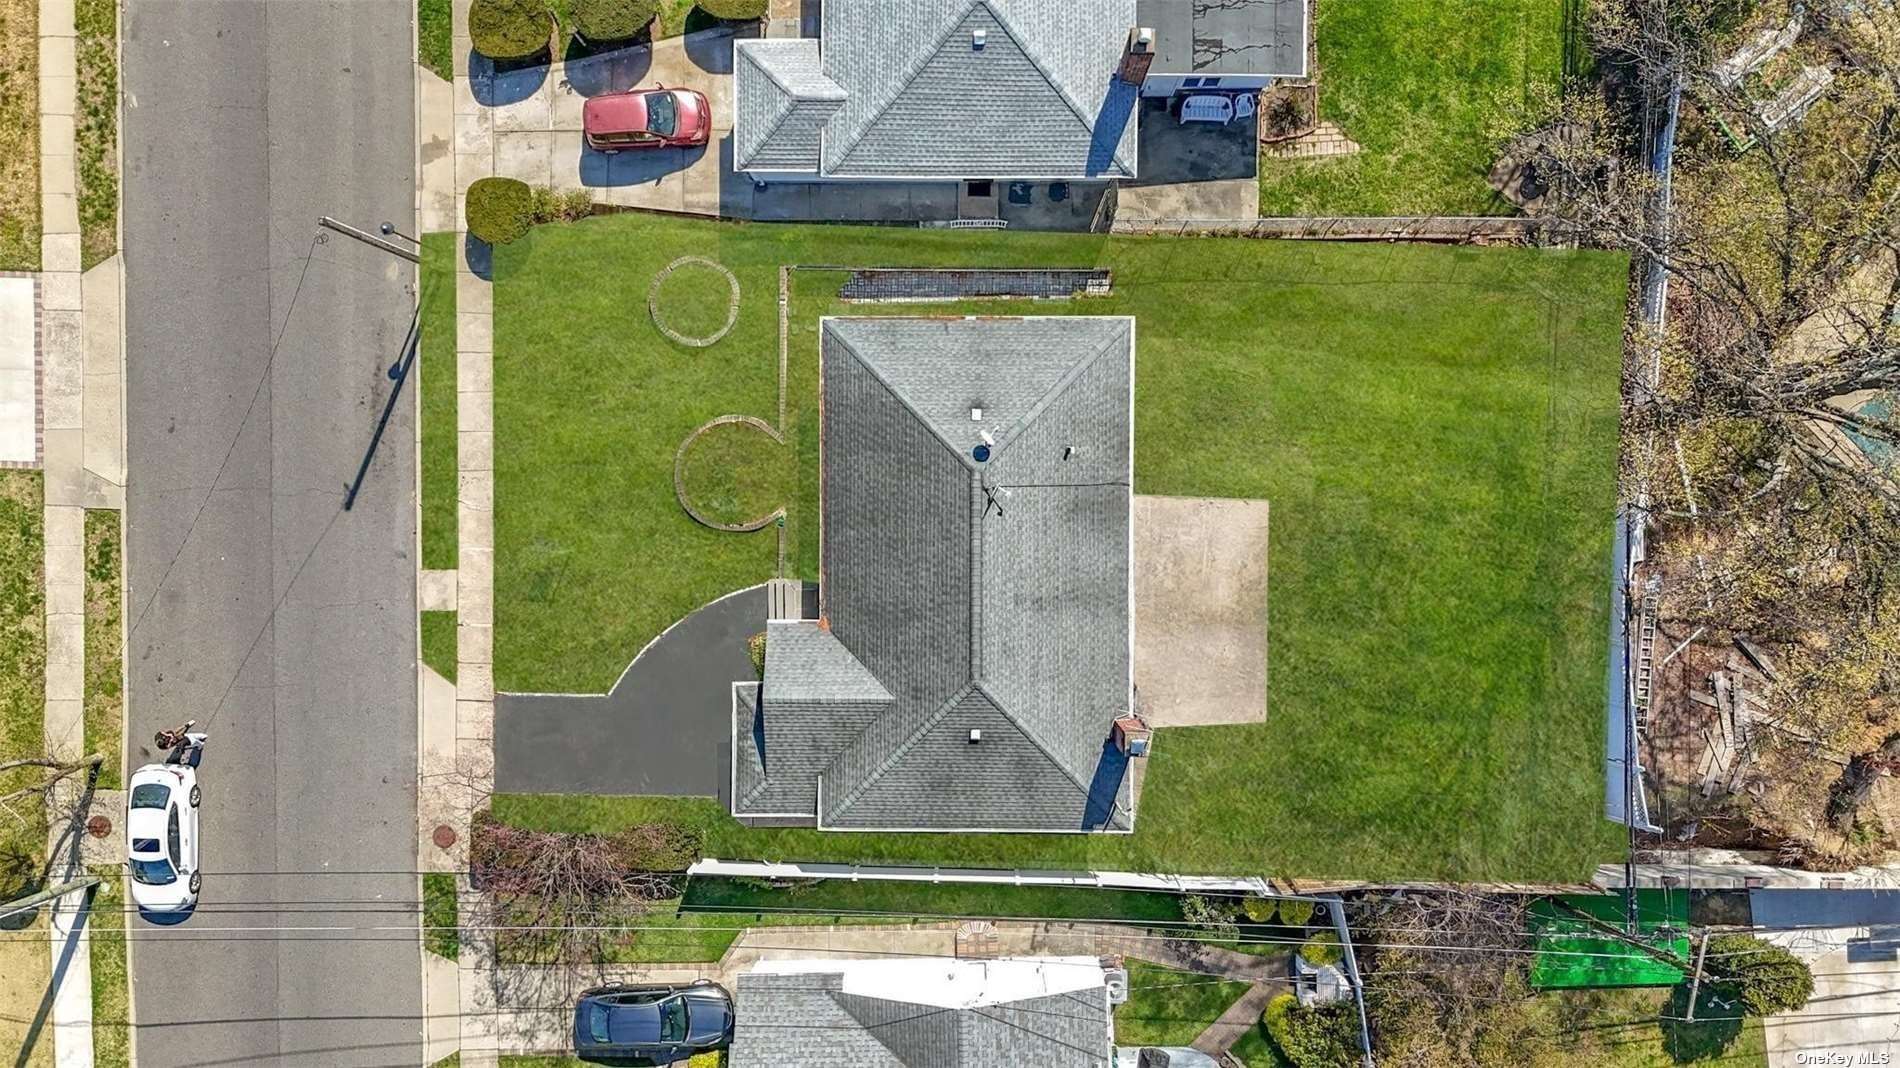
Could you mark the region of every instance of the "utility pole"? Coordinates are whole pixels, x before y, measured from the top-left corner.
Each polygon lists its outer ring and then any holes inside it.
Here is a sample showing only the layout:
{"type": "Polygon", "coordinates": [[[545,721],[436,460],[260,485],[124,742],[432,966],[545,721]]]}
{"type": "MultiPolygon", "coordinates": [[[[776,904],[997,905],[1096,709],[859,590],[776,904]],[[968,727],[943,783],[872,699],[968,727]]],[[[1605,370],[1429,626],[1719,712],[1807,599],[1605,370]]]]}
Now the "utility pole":
{"type": "Polygon", "coordinates": [[[1693,1023],[1695,1019],[1697,998],[1710,932],[1705,929],[1701,937],[1695,961],[1694,970],[1686,1015],[1687,1022],[1693,1023]]]}
{"type": "Polygon", "coordinates": [[[45,889],[0,906],[0,920],[27,911],[71,893],[87,889],[100,883],[101,879],[94,875],[89,875],[45,889]]]}

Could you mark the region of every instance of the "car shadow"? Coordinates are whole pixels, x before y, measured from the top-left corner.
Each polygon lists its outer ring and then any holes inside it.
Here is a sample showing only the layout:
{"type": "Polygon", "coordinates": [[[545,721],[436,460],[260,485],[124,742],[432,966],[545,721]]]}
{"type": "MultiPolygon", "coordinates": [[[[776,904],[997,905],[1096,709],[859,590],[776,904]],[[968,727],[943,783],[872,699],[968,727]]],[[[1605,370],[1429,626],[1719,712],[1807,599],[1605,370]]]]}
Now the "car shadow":
{"type": "Polygon", "coordinates": [[[471,91],[477,102],[486,107],[503,106],[520,102],[535,94],[547,80],[550,60],[547,53],[524,60],[496,61],[471,50],[469,57],[469,79],[471,91]]]}
{"type": "Polygon", "coordinates": [[[184,923],[195,914],[195,906],[174,912],[155,912],[140,908],[138,916],[146,922],[157,926],[174,926],[184,923]]]}
{"type": "Polygon", "coordinates": [[[632,41],[616,42],[609,48],[578,52],[571,46],[565,60],[560,88],[588,97],[631,89],[643,82],[652,67],[652,48],[648,39],[636,39],[632,41]]]}
{"type": "Polygon", "coordinates": [[[617,188],[656,183],[668,175],[688,169],[702,158],[708,150],[705,145],[685,148],[631,149],[612,154],[597,151],[588,146],[583,139],[578,166],[580,185],[591,188],[617,188]]]}

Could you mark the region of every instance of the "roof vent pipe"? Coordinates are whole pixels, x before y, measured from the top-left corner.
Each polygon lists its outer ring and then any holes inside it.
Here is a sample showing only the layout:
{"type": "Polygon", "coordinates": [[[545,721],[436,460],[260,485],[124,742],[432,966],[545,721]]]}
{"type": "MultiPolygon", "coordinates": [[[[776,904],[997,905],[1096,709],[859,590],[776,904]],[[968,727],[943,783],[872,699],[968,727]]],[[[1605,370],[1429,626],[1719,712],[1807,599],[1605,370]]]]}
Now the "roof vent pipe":
{"type": "Polygon", "coordinates": [[[972,31],[972,44],[973,50],[982,50],[986,42],[986,29],[979,28],[972,31]]]}
{"type": "Polygon", "coordinates": [[[971,729],[969,732],[969,744],[975,745],[980,743],[982,735],[981,729],[971,729]]]}

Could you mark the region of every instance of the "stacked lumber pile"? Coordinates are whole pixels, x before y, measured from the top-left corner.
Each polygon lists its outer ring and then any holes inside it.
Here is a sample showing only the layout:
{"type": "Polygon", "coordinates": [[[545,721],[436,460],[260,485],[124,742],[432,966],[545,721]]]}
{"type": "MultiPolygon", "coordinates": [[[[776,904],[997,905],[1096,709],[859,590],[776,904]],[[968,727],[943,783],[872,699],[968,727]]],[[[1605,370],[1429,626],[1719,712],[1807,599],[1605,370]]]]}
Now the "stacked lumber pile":
{"type": "Polygon", "coordinates": [[[1770,716],[1767,693],[1776,678],[1774,667],[1766,654],[1743,636],[1734,638],[1736,650],[1728,654],[1725,668],[1710,672],[1707,691],[1691,691],[1690,700],[1712,709],[1714,722],[1702,729],[1707,744],[1700,779],[1702,797],[1709,797],[1719,792],[1735,794],[1743,788],[1754,751],[1750,743],[1760,730],[1782,726],[1770,716]]]}

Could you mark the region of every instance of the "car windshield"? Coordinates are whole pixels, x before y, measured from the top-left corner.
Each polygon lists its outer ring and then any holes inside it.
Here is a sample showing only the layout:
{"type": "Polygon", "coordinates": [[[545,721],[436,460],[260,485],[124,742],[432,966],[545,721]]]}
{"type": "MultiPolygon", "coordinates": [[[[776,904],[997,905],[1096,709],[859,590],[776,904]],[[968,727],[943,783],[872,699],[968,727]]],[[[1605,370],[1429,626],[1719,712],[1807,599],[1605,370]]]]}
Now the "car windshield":
{"type": "Polygon", "coordinates": [[[167,885],[177,881],[177,875],[170,863],[164,859],[145,859],[133,858],[130,863],[132,876],[136,882],[147,885],[167,885]]]}
{"type": "Polygon", "coordinates": [[[677,128],[677,102],[671,93],[657,93],[646,96],[647,124],[650,132],[663,136],[673,136],[677,128]]]}
{"type": "Polygon", "coordinates": [[[146,783],[135,786],[130,796],[130,808],[164,809],[169,795],[169,788],[160,783],[146,783]]]}
{"type": "Polygon", "coordinates": [[[603,1006],[596,1004],[591,1007],[588,1019],[589,1031],[593,1041],[597,1043],[605,1044],[610,1043],[609,1010],[603,1006]]]}
{"type": "Polygon", "coordinates": [[[688,1022],[687,1009],[683,998],[672,998],[661,1005],[661,1030],[660,1037],[662,1042],[679,1042],[684,1040],[688,1031],[688,1022]]]}

